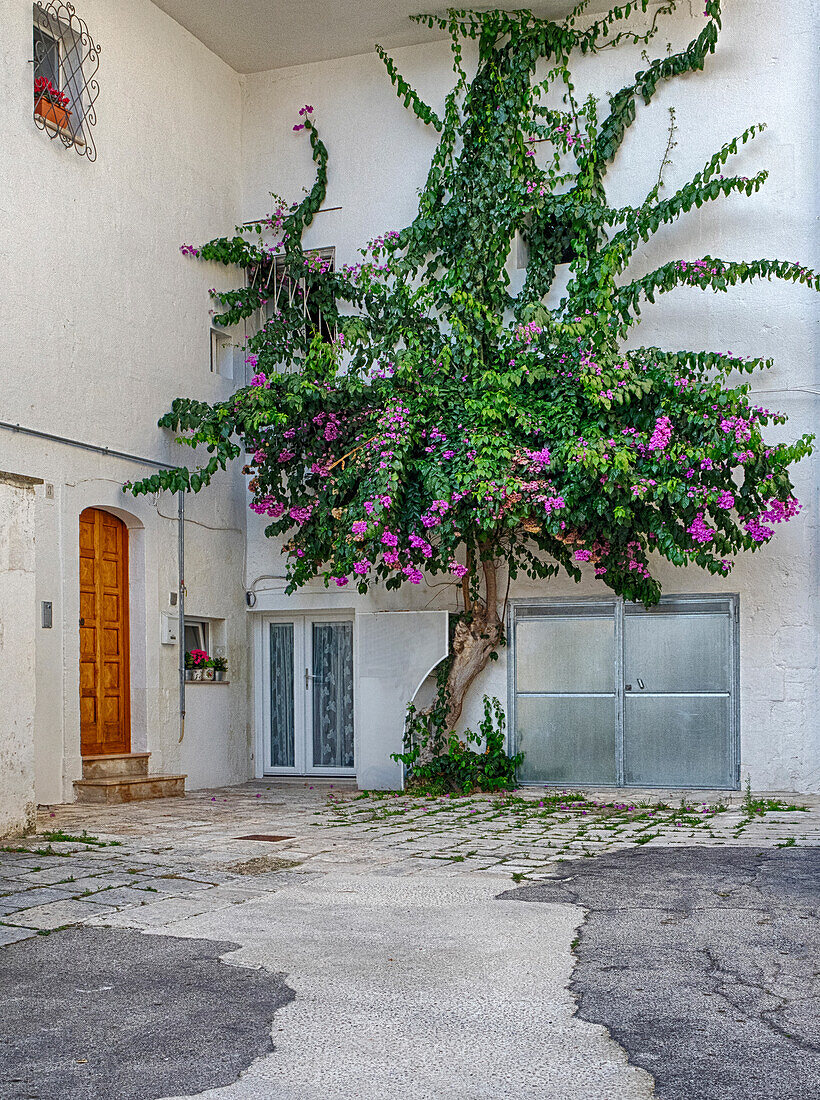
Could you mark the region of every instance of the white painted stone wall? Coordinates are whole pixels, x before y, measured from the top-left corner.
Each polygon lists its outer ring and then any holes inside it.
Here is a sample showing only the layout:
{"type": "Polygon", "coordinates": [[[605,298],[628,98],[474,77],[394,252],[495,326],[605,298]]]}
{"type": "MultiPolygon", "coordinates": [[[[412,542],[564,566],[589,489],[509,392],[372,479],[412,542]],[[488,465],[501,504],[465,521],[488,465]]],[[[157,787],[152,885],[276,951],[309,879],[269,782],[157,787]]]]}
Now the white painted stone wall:
{"type": "MultiPolygon", "coordinates": [[[[0,88],[4,139],[0,148],[0,268],[6,275],[0,300],[0,420],[163,461],[189,459],[155,423],[177,394],[217,401],[232,392],[234,381],[209,371],[209,286],[232,286],[232,273],[179,255],[181,242],[200,243],[233,227],[239,206],[241,92],[239,76],[148,0],[84,0],[76,6],[100,47],[95,163],[89,162],[36,128],[32,118],[32,5],[30,0],[5,0],[0,41],[0,88]]],[[[128,498],[119,490],[124,481],[151,472],[149,468],[0,430],[0,468],[36,475],[53,487],[53,498],[41,496],[37,519],[37,599],[54,601],[54,629],[36,634],[36,801],[46,803],[73,799],[73,780],[80,776],[78,682],[78,516],[89,505],[118,512],[129,525],[132,645],[132,748],[151,750],[151,771],[184,771],[179,735],[177,649],[160,644],[160,617],[178,587],[176,499],[128,498]]],[[[188,726],[184,746],[191,757],[207,758],[215,741],[226,741],[222,782],[239,782],[248,776],[247,663],[242,571],[244,514],[239,473],[218,477],[212,491],[187,503],[186,541],[188,612],[224,620],[232,678],[216,711],[206,707],[200,722],[188,726]]],[[[190,787],[201,772],[193,767],[190,787]]]]}
{"type": "MultiPolygon", "coordinates": [[[[729,258],[781,257],[820,266],[814,217],[817,169],[816,11],[812,0],[776,5],[751,0],[727,3],[721,40],[705,71],[663,85],[649,109],[642,107],[606,185],[614,203],[640,202],[656,180],[667,137],[668,107],[676,107],[678,127],[666,194],[689,179],[719,146],[758,120],[770,124],[763,136],[743,149],[729,170],[745,176],[767,167],[771,178],[755,199],[732,197],[696,211],[660,232],[638,255],[632,269],[638,274],[672,258],[697,258],[707,252],[729,258]]],[[[294,198],[314,179],[307,140],[291,131],[300,106],[309,102],[330,154],[327,212],[318,214],[304,241],[311,247],[337,246],[337,264],[356,261],[356,249],[372,236],[406,224],[413,214],[436,138],[398,102],[381,63],[374,54],[254,74],[243,79],[243,218],[260,218],[270,207],[269,190],[294,198]]],[[[820,745],[818,677],[818,462],[815,456],[796,468],[797,494],[804,504],[802,516],[782,528],[770,546],[743,559],[727,581],[661,564],[657,570],[666,592],[740,592],[741,601],[741,755],[743,771],[757,788],[820,791],[820,745]]],[[[645,309],[637,339],[644,344],[732,351],[736,354],[774,356],[774,369],[753,379],[759,403],[788,412],[790,425],[772,432],[772,439],[816,429],[818,421],[817,297],[806,288],[764,281],[719,295],[681,288],[645,309]]],[[[398,593],[375,592],[365,599],[315,584],[293,597],[284,597],[275,548],[262,535],[264,523],[250,515],[247,578],[258,590],[257,610],[457,607],[457,588],[416,591],[408,584],[398,593]]],[[[434,108],[439,109],[452,81],[447,43],[395,50],[399,69],[434,108]]],[[[576,67],[578,94],[618,89],[642,66],[639,48],[623,48],[576,67]]],[[[504,652],[476,686],[464,720],[476,728],[484,691],[506,700],[507,672],[504,652]]],[[[587,595],[609,591],[591,577],[578,586],[565,578],[537,586],[515,584],[512,596],[587,595]]],[[[669,36],[676,48],[693,38],[702,23],[701,6],[693,2],[671,18],[669,36]]]]}
{"type": "Polygon", "coordinates": [[[35,542],[34,538],[35,484],[32,480],[0,472],[0,681],[3,685],[3,703],[0,721],[0,839],[28,831],[34,826],[35,802],[33,760],[33,723],[35,691],[34,638],[36,617],[35,608],[35,542]]]}
{"type": "MultiPolygon", "coordinates": [[[[80,11],[102,48],[93,165],[38,130],[32,121],[30,0],[5,0],[0,52],[4,137],[0,151],[0,269],[9,273],[0,296],[0,419],[163,461],[188,459],[155,421],[178,393],[217,401],[238,383],[209,371],[208,286],[235,286],[235,272],[180,257],[178,244],[200,242],[269,211],[271,189],[296,198],[313,177],[307,142],[291,130],[299,106],[311,102],[331,155],[328,206],[305,237],[308,246],[336,245],[338,263],[350,262],[366,239],[411,219],[435,138],[403,108],[374,54],[240,77],[148,0],[83,0],[80,11]]],[[[186,569],[188,614],[224,620],[231,683],[223,688],[189,685],[185,739],[179,744],[176,648],[160,645],[160,618],[177,586],[176,500],[123,497],[121,483],[145,472],[139,465],[0,430],[0,468],[41,478],[54,492],[37,491],[35,603],[53,601],[54,626],[29,640],[38,688],[33,720],[37,802],[70,801],[79,771],[77,518],[85,506],[108,508],[126,519],[131,549],[133,749],[150,749],[153,771],[190,771],[189,786],[239,782],[251,773],[250,658],[244,588],[258,593],[256,610],[457,608],[457,589],[376,591],[368,599],[316,585],[286,599],[279,550],[262,536],[262,522],[248,512],[238,469],[216,479],[213,489],[186,504],[186,569]]],[[[725,199],[664,230],[636,262],[636,271],[675,256],[695,258],[707,251],[730,257],[780,256],[819,266],[813,217],[817,116],[812,0],[781,5],[735,0],[728,6],[719,51],[703,73],[672,82],[640,116],[607,183],[614,201],[640,200],[655,180],[666,139],[667,106],[677,106],[679,128],[669,187],[686,180],[722,142],[762,118],[771,128],[736,159],[735,170],[748,175],[764,164],[772,171],[768,186],[754,200],[725,199]]],[[[816,458],[802,464],[796,478],[805,513],[724,582],[664,566],[660,572],[667,592],[736,591],[741,595],[742,759],[755,787],[820,790],[818,735],[818,478],[816,458]]],[[[806,289],[765,282],[720,297],[681,288],[644,313],[641,341],[776,356],[775,370],[755,380],[763,403],[790,413],[792,434],[817,426],[816,298],[806,289]]],[[[440,106],[452,79],[446,42],[396,51],[399,67],[434,106],[440,106]]],[[[601,92],[621,86],[641,64],[640,51],[626,49],[578,67],[578,87],[601,92]]],[[[464,720],[477,723],[483,691],[506,697],[504,653],[476,689],[464,720]]],[[[578,587],[564,580],[536,589],[516,585],[512,596],[598,593],[603,587],[590,578],[578,587]]],[[[669,24],[675,46],[697,32],[700,8],[695,2],[669,24]]],[[[0,769],[0,803],[8,785],[0,769]]]]}

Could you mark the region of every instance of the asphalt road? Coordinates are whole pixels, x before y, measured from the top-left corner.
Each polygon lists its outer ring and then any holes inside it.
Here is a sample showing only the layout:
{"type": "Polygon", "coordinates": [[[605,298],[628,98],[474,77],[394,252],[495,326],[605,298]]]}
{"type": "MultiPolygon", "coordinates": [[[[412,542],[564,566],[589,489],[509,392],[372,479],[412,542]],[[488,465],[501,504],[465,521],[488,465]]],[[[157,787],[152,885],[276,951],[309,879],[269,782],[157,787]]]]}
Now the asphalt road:
{"type": "Polygon", "coordinates": [[[279,974],[226,964],[219,959],[235,947],[232,943],[151,935],[129,929],[75,927],[13,944],[0,952],[0,1099],[9,1100],[148,1100],[176,1093],[195,1093],[232,1082],[255,1059],[272,1051],[271,1026],[274,1013],[294,997],[279,974]]]}
{"type": "Polygon", "coordinates": [[[559,864],[552,880],[499,893],[501,878],[462,873],[395,875],[390,868],[343,869],[289,876],[275,891],[189,917],[176,916],[169,935],[128,925],[154,922],[150,905],[107,914],[103,925],[66,928],[10,944],[0,952],[0,1100],[149,1100],[196,1095],[221,1100],[584,1100],[812,1100],[820,1096],[820,847],[640,848],[559,864]]]}
{"type": "Polygon", "coordinates": [[[565,864],[552,881],[505,892],[501,898],[515,902],[571,902],[587,910],[575,946],[577,961],[571,984],[582,1019],[605,1025],[613,1038],[625,1048],[631,1063],[653,1074],[657,1100],[816,1100],[820,1095],[820,848],[722,848],[634,849],[565,864]]]}

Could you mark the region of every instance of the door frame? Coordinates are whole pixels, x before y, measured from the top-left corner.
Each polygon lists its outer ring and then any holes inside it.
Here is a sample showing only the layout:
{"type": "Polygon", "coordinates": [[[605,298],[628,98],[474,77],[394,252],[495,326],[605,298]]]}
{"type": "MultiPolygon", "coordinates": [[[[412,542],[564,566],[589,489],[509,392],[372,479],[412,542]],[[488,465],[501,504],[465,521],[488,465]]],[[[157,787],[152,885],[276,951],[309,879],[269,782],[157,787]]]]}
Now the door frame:
{"type": "MultiPolygon", "coordinates": [[[[553,610],[565,609],[575,611],[586,606],[614,605],[615,635],[616,761],[618,777],[623,777],[624,680],[623,676],[625,599],[613,595],[605,596],[539,598],[531,597],[510,600],[507,615],[508,661],[507,678],[508,748],[510,756],[518,751],[516,732],[516,654],[515,613],[518,608],[541,606],[553,610]]],[[[729,738],[730,772],[733,778],[733,786],[698,789],[740,790],[740,597],[738,593],[712,593],[662,594],[656,609],[668,605],[694,603],[713,600],[723,600],[729,602],[730,686],[730,727],[729,738]]],[[[551,783],[530,781],[520,783],[524,786],[566,787],[564,782],[551,783]]],[[[680,789],[680,784],[658,785],[654,789],[680,789]]],[[[630,790],[630,785],[618,783],[614,789],[630,790]]],[[[579,787],[599,785],[578,784],[579,787]]]]}
{"type": "Polygon", "coordinates": [[[255,687],[254,693],[255,728],[255,777],[262,779],[275,776],[356,777],[357,740],[356,715],[356,623],[354,610],[322,610],[306,609],[292,612],[266,612],[255,615],[254,642],[255,687]],[[306,689],[304,696],[305,704],[302,709],[301,728],[296,705],[296,688],[301,685],[302,668],[310,667],[307,650],[307,635],[310,622],[348,622],[352,624],[352,650],[354,689],[354,767],[348,768],[312,767],[308,762],[311,757],[307,747],[312,739],[312,701],[306,697],[313,694],[306,689]],[[270,636],[268,628],[271,623],[294,623],[294,767],[273,767],[269,761],[269,743],[266,734],[270,727],[270,693],[268,689],[270,636]]]}

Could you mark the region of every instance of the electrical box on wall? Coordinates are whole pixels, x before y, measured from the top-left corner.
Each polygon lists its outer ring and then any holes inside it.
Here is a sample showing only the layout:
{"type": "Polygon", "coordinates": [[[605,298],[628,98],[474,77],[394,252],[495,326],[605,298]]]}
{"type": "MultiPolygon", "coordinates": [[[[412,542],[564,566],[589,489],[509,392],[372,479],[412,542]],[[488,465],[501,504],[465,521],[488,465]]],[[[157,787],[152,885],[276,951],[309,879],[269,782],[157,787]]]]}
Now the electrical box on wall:
{"type": "Polygon", "coordinates": [[[173,615],[167,612],[161,612],[161,643],[164,645],[173,645],[177,644],[179,636],[179,619],[177,615],[173,615]]]}

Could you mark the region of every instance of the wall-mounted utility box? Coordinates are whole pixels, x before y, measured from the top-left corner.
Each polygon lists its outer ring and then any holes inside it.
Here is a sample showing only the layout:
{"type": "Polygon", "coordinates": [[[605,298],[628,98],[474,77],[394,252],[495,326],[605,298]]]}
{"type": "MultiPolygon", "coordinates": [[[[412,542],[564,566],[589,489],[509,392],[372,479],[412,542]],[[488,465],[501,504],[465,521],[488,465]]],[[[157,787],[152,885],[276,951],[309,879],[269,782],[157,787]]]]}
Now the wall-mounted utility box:
{"type": "Polygon", "coordinates": [[[179,638],[179,619],[177,615],[173,615],[167,612],[161,612],[161,643],[164,645],[177,645],[179,638]]]}

